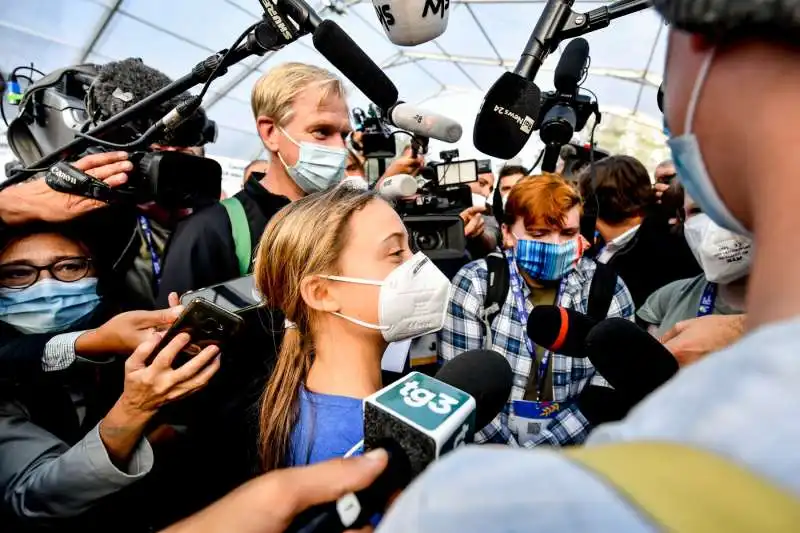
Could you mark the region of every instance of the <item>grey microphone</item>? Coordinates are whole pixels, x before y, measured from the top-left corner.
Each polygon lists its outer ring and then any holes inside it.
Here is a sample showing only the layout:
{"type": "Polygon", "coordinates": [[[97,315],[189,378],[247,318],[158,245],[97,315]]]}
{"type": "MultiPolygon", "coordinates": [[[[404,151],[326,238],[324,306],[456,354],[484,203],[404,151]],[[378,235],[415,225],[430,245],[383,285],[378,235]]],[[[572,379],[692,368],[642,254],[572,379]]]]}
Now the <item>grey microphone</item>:
{"type": "Polygon", "coordinates": [[[390,124],[419,136],[435,139],[449,143],[454,143],[459,141],[462,135],[462,126],[453,119],[402,102],[398,102],[387,111],[387,118],[390,124]]]}
{"type": "Polygon", "coordinates": [[[406,174],[399,174],[384,178],[378,188],[378,192],[380,196],[388,200],[395,200],[399,198],[411,196],[416,193],[418,186],[417,180],[413,176],[406,174]]]}

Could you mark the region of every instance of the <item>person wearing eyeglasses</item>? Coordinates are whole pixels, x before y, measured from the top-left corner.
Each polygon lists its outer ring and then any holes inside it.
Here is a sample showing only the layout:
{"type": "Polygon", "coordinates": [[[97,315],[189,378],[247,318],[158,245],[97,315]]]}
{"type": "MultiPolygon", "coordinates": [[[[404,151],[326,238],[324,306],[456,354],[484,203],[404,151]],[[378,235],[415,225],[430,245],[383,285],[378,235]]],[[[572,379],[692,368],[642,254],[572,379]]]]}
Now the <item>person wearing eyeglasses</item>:
{"type": "Polygon", "coordinates": [[[180,335],[148,362],[161,336],[154,331],[168,327],[182,310],[179,305],[162,311],[133,311],[114,315],[114,305],[106,300],[100,267],[81,241],[54,227],[36,226],[5,234],[0,242],[0,481],[1,509],[10,510],[21,523],[10,528],[15,531],[53,519],[63,520],[82,514],[105,497],[127,487],[151,472],[155,458],[144,432],[162,406],[203,388],[219,367],[218,349],[210,346],[180,368],[172,369],[171,361],[189,339],[180,335]]]}

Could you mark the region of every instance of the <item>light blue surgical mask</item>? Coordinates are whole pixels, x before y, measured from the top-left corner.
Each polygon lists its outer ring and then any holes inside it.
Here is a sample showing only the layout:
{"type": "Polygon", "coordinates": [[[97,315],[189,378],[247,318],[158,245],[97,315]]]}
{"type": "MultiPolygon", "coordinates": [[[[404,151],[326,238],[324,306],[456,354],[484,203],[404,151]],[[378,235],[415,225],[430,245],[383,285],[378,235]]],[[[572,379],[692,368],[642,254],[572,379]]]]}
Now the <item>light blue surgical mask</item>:
{"type": "Polygon", "coordinates": [[[676,167],[678,176],[688,195],[694,199],[705,214],[719,226],[734,233],[750,237],[751,233],[743,225],[728,209],[717,192],[711,179],[704,161],[697,136],[692,132],[692,128],[697,106],[701,92],[707,78],[714,56],[713,48],[705,59],[698,75],[687,110],[685,125],[685,133],[668,141],[676,167]]]}
{"type": "Polygon", "coordinates": [[[281,127],[281,132],[293,143],[299,147],[299,154],[297,162],[293,166],[288,166],[279,152],[278,157],[289,175],[304,192],[308,194],[325,190],[341,181],[344,177],[348,153],[345,148],[330,147],[315,143],[304,141],[298,143],[281,127]]]}
{"type": "Polygon", "coordinates": [[[101,301],[97,293],[97,278],[84,278],[74,282],[65,282],[47,277],[24,289],[14,289],[4,288],[0,289],[0,320],[26,334],[63,332],[93,312],[101,301]]]}

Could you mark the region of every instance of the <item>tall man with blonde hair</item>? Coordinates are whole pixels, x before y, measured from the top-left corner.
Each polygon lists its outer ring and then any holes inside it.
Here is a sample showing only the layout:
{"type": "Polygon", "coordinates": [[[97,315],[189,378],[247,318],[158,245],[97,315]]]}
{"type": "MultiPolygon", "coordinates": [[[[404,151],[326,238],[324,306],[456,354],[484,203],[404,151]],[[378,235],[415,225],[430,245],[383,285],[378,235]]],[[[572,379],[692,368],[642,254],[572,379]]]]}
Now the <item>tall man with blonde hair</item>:
{"type": "Polygon", "coordinates": [[[231,199],[203,210],[185,220],[176,230],[166,257],[158,299],[160,303],[166,304],[170,292],[182,293],[233,279],[248,273],[252,252],[271,217],[282,207],[311,193],[325,189],[339,182],[344,176],[347,154],[345,139],[351,130],[343,83],[336,75],[319,67],[301,63],[285,63],[274,68],[259,79],[252,91],[251,103],[258,134],[268,152],[270,161],[265,176],[259,180],[250,177],[242,190],[231,199]]]}

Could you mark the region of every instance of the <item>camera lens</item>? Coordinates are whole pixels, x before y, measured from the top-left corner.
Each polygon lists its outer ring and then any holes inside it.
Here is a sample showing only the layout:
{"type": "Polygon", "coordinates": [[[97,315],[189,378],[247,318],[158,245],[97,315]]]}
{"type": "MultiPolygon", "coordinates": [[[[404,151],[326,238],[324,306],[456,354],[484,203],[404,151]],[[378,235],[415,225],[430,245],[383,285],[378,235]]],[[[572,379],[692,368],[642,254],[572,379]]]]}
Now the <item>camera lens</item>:
{"type": "Polygon", "coordinates": [[[221,330],[222,326],[215,320],[210,318],[205,320],[201,323],[201,329],[203,333],[209,334],[213,334],[220,330],[221,330]]]}
{"type": "Polygon", "coordinates": [[[414,241],[418,249],[422,251],[426,251],[438,249],[442,247],[442,236],[437,232],[416,232],[414,235],[414,241]]]}

